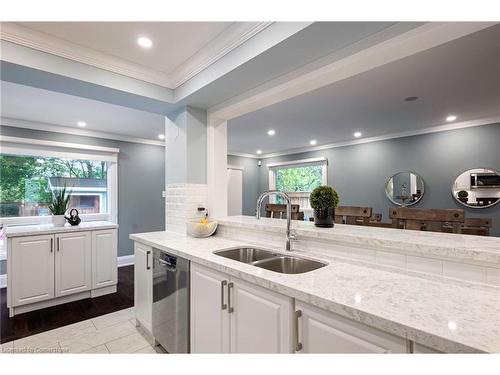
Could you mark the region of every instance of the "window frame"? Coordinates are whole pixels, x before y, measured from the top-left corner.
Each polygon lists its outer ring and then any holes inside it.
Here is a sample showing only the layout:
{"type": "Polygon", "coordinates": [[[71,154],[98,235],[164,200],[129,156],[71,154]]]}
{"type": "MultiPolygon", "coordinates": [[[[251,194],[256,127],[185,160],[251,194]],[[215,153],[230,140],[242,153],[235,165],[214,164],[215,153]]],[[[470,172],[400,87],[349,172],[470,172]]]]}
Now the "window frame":
{"type": "MultiPolygon", "coordinates": [[[[80,144],[7,136],[0,135],[0,153],[15,156],[27,156],[50,157],[74,159],[93,160],[105,161],[107,164],[107,212],[96,214],[84,214],[80,215],[83,221],[109,221],[117,224],[118,212],[118,158],[119,148],[114,148],[80,144]]],[[[0,217],[0,223],[7,226],[20,225],[31,225],[52,224],[51,214],[46,216],[29,216],[7,217],[0,217]]]]}
{"type": "MultiPolygon", "coordinates": [[[[319,157],[315,158],[304,159],[292,161],[273,163],[268,164],[267,166],[269,170],[269,190],[276,190],[276,176],[279,169],[293,168],[311,166],[322,166],[322,185],[328,185],[328,159],[323,157],[319,157]]],[[[276,203],[276,198],[274,195],[269,198],[270,203],[276,203]]],[[[295,193],[300,193],[298,192],[292,192],[295,193]]]]}

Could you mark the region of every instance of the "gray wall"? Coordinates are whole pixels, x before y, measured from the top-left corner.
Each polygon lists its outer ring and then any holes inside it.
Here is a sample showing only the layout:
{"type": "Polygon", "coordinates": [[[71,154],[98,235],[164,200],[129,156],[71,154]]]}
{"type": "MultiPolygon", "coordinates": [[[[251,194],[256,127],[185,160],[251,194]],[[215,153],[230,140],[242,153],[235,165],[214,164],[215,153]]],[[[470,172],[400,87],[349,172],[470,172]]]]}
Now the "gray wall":
{"type": "MultiPolygon", "coordinates": [[[[456,176],[465,170],[477,167],[491,168],[500,171],[500,123],[483,126],[395,139],[370,143],[263,159],[263,167],[257,167],[256,159],[238,158],[240,164],[244,163],[242,159],[251,160],[245,164],[249,166],[244,172],[244,185],[251,184],[243,190],[243,212],[247,215],[253,215],[256,198],[260,192],[268,189],[268,169],[265,164],[278,162],[304,159],[314,157],[326,157],[328,161],[328,184],[333,186],[339,193],[342,205],[365,206],[373,207],[375,212],[383,213],[383,220],[388,220],[388,210],[392,205],[385,196],[384,188],[387,178],[399,171],[411,170],[420,175],[425,181],[425,194],[421,201],[413,207],[426,208],[464,208],[467,217],[483,217],[492,218],[493,222],[492,236],[500,236],[500,203],[493,207],[482,209],[467,208],[455,201],[451,194],[451,186],[456,176]],[[258,192],[253,186],[254,182],[248,180],[258,173],[258,192]]],[[[234,156],[228,156],[228,163],[238,164],[234,156]]]]}
{"type": "Polygon", "coordinates": [[[133,255],[133,242],[128,238],[130,233],[164,230],[165,223],[164,199],[161,195],[165,185],[165,150],[163,146],[159,146],[72,135],[66,134],[2,126],[0,126],[0,131],[2,135],[94,145],[119,148],[118,165],[118,222],[119,226],[118,249],[118,256],[133,255]]]}
{"type": "Polygon", "coordinates": [[[243,199],[242,206],[243,204],[242,211],[243,215],[255,215],[255,210],[256,202],[261,191],[260,182],[260,171],[257,165],[257,159],[228,155],[227,164],[233,166],[243,167],[242,180],[243,199]]]}

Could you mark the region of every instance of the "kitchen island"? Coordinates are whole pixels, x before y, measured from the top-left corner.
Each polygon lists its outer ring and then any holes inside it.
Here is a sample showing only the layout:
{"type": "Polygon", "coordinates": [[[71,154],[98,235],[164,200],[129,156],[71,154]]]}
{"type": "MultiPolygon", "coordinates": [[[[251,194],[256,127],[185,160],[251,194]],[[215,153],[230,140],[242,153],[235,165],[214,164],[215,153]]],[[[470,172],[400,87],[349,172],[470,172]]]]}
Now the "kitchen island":
{"type": "MultiPolygon", "coordinates": [[[[159,249],[191,261],[191,289],[196,288],[193,271],[210,276],[215,281],[217,275],[222,276],[222,292],[224,279],[235,285],[233,302],[244,302],[245,294],[259,297],[265,307],[273,306],[269,311],[278,311],[273,320],[279,322],[275,335],[279,336],[275,347],[278,352],[317,352],[324,348],[331,352],[339,348],[340,352],[444,352],[448,353],[477,352],[500,353],[500,283],[498,279],[499,270],[500,239],[439,233],[419,232],[345,225],[337,225],[331,229],[319,229],[308,223],[294,223],[298,240],[293,245],[293,252],[284,253],[284,221],[273,219],[257,219],[250,217],[227,217],[219,220],[219,228],[216,235],[205,239],[198,239],[171,232],[155,232],[130,235],[131,239],[142,246],[159,249]],[[328,264],[314,271],[298,274],[282,274],[219,256],[213,252],[225,249],[254,246],[267,249],[280,253],[318,260],[328,264]],[[328,350],[332,338],[342,343],[328,350]],[[273,297],[266,300],[266,293],[273,297]]],[[[237,351],[237,343],[246,341],[234,335],[233,329],[243,336],[244,331],[233,317],[226,329],[229,343],[217,347],[215,351],[248,352],[253,348],[244,347],[237,351]]],[[[191,350],[198,337],[193,337],[201,328],[193,329],[193,316],[199,316],[194,310],[209,293],[208,289],[201,294],[191,293],[191,350]]],[[[225,294],[221,294],[221,306],[228,303],[225,294]]],[[[268,351],[263,344],[262,350],[254,346],[253,351],[268,351]]],[[[221,319],[223,332],[225,315],[216,316],[221,319]]],[[[255,305],[255,315],[264,310],[255,305]]],[[[221,314],[227,314],[221,307],[221,314]]],[[[239,315],[240,321],[246,316],[239,315]]],[[[257,329],[252,333],[258,335],[257,329]]]]}

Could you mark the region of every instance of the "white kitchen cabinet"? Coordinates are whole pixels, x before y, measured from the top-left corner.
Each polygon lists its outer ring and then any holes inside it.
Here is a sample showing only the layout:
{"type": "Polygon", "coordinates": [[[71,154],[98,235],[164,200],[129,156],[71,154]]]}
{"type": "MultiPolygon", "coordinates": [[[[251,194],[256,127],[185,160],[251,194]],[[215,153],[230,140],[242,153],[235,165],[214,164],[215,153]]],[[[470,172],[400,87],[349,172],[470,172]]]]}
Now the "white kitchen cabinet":
{"type": "Polygon", "coordinates": [[[293,311],[291,298],[285,296],[246,282],[236,279],[232,279],[229,288],[228,294],[231,298],[230,306],[233,310],[230,315],[230,345],[232,353],[291,353],[292,349],[291,344],[292,340],[291,317],[293,311]]]}
{"type": "Polygon", "coordinates": [[[191,353],[206,353],[210,352],[225,353],[291,353],[291,325],[290,318],[292,311],[292,299],[271,291],[199,265],[192,263],[191,268],[191,353]]]}
{"type": "Polygon", "coordinates": [[[92,231],[92,289],[112,286],[117,284],[117,241],[116,230],[113,229],[109,230],[92,231]]]}
{"type": "Polygon", "coordinates": [[[39,235],[41,236],[20,237],[12,239],[11,247],[8,254],[9,269],[8,288],[10,304],[18,306],[42,301],[54,298],[54,235],[39,235]]]}
{"type": "Polygon", "coordinates": [[[70,227],[49,229],[42,234],[33,236],[31,227],[27,227],[27,235],[11,235],[7,231],[7,304],[10,316],[77,300],[116,292],[117,276],[117,254],[116,225],[109,223],[105,228],[89,230],[74,229],[70,227]]]}
{"type": "Polygon", "coordinates": [[[227,288],[229,277],[222,273],[191,263],[191,290],[190,307],[191,315],[190,319],[191,333],[191,353],[229,353],[230,349],[229,324],[229,315],[227,311],[227,288]]]}
{"type": "Polygon", "coordinates": [[[91,232],[76,232],[72,233],[55,234],[55,296],[59,297],[80,292],[91,290],[92,265],[91,260],[92,253],[91,244],[91,232]]]}
{"type": "Polygon", "coordinates": [[[151,247],[135,242],[134,249],[134,259],[135,263],[134,270],[134,309],[137,322],[150,333],[152,332],[152,311],[153,297],[152,284],[153,252],[151,247]]]}
{"type": "Polygon", "coordinates": [[[389,334],[333,313],[329,312],[296,300],[295,311],[296,338],[295,347],[296,352],[301,353],[406,353],[406,343],[405,339],[389,334]]]}

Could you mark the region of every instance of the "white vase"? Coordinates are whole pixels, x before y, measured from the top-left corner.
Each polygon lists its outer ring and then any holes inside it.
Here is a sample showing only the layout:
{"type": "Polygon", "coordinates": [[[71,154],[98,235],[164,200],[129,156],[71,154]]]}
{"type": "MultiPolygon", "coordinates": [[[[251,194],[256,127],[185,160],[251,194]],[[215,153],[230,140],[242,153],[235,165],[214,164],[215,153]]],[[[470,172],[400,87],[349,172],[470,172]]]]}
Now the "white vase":
{"type": "Polygon", "coordinates": [[[65,225],[66,220],[64,215],[52,215],[52,222],[55,227],[61,227],[65,225]]]}

